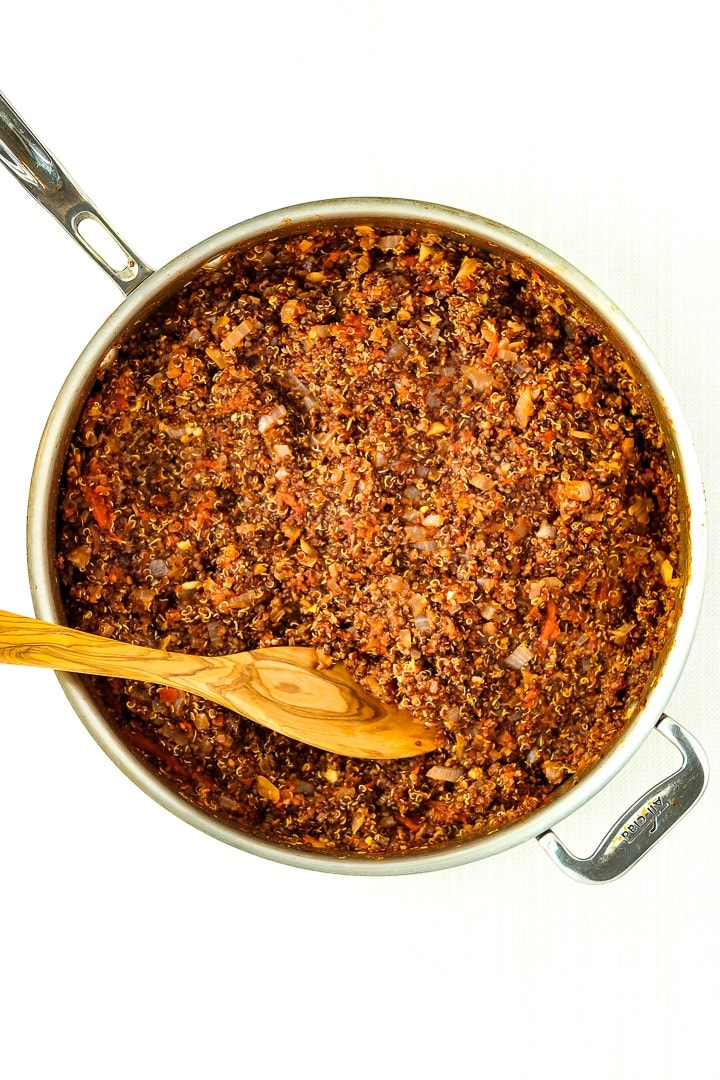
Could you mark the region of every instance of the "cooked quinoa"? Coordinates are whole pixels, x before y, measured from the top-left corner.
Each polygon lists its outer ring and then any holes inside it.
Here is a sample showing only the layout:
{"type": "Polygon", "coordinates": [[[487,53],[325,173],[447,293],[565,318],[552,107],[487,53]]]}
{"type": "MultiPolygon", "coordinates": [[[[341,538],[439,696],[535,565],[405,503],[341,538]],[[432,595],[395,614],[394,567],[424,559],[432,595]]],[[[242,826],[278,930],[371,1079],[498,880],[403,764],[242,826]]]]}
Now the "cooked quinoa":
{"type": "Polygon", "coordinates": [[[88,631],[176,651],[217,654],[282,644],[313,646],[326,664],[341,660],[373,694],[410,710],[439,733],[440,749],[428,755],[384,763],[339,757],[304,746],[180,691],[121,681],[94,683],[113,724],[131,749],[187,801],[223,821],[278,843],[342,854],[393,855],[483,835],[532,813],[606,753],[642,700],[675,618],[679,594],[679,527],[676,484],[651,405],[616,346],[557,283],[514,260],[429,231],[369,225],[318,228],[257,243],[205,268],[110,352],[82,413],[65,462],[58,513],[57,563],[68,622],[88,631]]]}

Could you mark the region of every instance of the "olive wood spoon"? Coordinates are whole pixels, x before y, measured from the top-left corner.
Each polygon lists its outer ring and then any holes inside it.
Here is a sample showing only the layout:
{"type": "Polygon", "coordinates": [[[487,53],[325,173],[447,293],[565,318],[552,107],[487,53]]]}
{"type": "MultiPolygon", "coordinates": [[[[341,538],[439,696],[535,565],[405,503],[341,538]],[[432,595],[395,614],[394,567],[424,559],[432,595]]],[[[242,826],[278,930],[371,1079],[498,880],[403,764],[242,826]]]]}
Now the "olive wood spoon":
{"type": "Polygon", "coordinates": [[[375,699],[358,686],[342,663],[320,671],[315,649],[283,645],[218,657],[183,654],[134,645],[0,610],[0,662],[49,668],[61,671],[137,680],[172,687],[200,696],[239,713],[268,728],[309,745],[346,756],[374,759],[394,759],[426,753],[438,747],[432,733],[405,711],[375,699]]]}

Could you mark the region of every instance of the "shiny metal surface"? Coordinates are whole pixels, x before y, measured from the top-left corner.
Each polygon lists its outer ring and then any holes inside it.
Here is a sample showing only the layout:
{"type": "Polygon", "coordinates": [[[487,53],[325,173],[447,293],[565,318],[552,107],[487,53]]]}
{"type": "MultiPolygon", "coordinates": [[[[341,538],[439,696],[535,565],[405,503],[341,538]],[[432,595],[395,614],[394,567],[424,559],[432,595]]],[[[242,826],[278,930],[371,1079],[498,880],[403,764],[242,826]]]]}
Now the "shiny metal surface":
{"type": "Polygon", "coordinates": [[[683,727],[664,714],[656,727],[682,755],[682,763],[677,771],[654,786],[621,815],[592,854],[586,858],[576,858],[551,830],[539,836],[537,840],[554,862],[575,880],[590,883],[605,883],[615,880],[633,867],[694,805],[703,793],[707,784],[707,757],[697,741],[683,727]]]}
{"type": "Polygon", "coordinates": [[[0,160],[33,197],[50,212],[75,241],[81,245],[126,294],[152,273],[151,269],[129,248],[78,187],[59,163],[37,138],[4,96],[0,93],[0,160]]]}
{"type": "MultiPolygon", "coordinates": [[[[63,689],[86,727],[118,767],[155,800],[189,824],[241,850],[293,866],[346,875],[379,876],[433,871],[485,858],[537,837],[547,850],[556,842],[550,839],[552,827],[589,800],[615,776],[653,730],[681,674],[693,638],[700,609],[706,562],[705,505],[701,476],[691,437],[669,384],[643,339],[607,296],[582,273],[548,249],[516,231],[485,218],[448,207],[414,201],[383,198],[347,198],[308,203],[277,210],[243,222],[206,239],[152,274],[140,263],[135,280],[115,280],[129,295],[89,342],[62,386],[49,418],[38,451],[31,486],[28,519],[28,562],[35,610],[38,617],[50,621],[63,621],[54,567],[55,538],[54,533],[58,484],[69,439],[100,364],[123,331],[184,283],[197,268],[238,245],[325,222],[414,223],[476,243],[487,250],[505,252],[544,269],[563,283],[602,323],[623,351],[654,403],[683,494],[685,547],[682,557],[684,597],[673,640],[642,705],[615,746],[593,769],[539,812],[501,831],[472,841],[424,853],[373,860],[356,856],[340,857],[281,847],[228,827],[183,801],[130,753],[106,721],[84,683],[77,676],[59,676],[63,689]]],[[[47,168],[45,157],[38,163],[24,155],[22,169],[47,168]]],[[[9,166],[37,198],[34,181],[9,166]]],[[[653,792],[643,796],[636,805],[645,804],[653,792]]]]}

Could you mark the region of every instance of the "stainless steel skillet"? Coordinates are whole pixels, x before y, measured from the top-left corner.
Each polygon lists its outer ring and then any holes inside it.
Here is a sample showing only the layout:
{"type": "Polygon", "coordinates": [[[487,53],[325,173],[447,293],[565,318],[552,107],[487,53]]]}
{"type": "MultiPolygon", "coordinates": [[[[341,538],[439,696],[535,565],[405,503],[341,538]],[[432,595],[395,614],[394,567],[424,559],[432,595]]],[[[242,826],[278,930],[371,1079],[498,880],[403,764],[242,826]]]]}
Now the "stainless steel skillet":
{"type": "Polygon", "coordinates": [[[28,563],[36,615],[50,621],[64,621],[54,568],[57,489],[69,440],[98,370],[125,331],[192,276],[196,269],[240,245],[322,222],[418,223],[494,251],[504,251],[553,275],[602,322],[624,353],[654,405],[681,486],[684,521],[682,568],[684,599],[671,642],[644,701],[620,740],[597,766],[540,811],[500,832],[469,842],[417,854],[377,860],[331,856],[274,845],[223,824],[187,804],[131,754],[108,723],[86,685],[76,676],[60,676],[60,681],[78,715],[112,760],[147,793],[186,822],[240,849],[290,865],[342,874],[385,875],[435,870],[494,855],[533,838],[537,839],[553,860],[574,877],[587,881],[608,881],[625,872],[679,820],[703,793],[707,776],[706,757],[695,739],[663,712],[686,661],[700,610],[706,560],[705,509],[701,477],[691,438],[670,386],[642,338],[614,304],[578,270],[533,240],[485,218],[450,208],[407,200],[358,198],[326,200],[274,211],[235,225],[197,244],[159,270],[153,272],[115,232],[4,98],[0,97],[0,161],[117,283],[126,298],[103,324],[82,353],[59,392],[38,451],[30,493],[28,523],[28,563]],[[654,729],[670,740],[682,756],[679,770],[647,791],[621,815],[589,858],[577,859],[555,835],[554,826],[586,802],[615,776],[654,729]]]}

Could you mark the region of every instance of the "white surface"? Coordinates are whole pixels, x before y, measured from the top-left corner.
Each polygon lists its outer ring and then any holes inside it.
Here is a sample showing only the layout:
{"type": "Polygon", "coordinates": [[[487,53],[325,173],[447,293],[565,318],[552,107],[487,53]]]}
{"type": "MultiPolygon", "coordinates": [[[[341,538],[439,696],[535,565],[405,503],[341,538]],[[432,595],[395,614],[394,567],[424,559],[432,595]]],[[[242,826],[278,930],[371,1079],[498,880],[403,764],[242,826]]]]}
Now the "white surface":
{"type": "MultiPolygon", "coordinates": [[[[12,1080],[233,1076],[434,1077],[451,1073],[563,1078],[711,1076],[718,1031],[714,974],[720,961],[717,786],[630,874],[611,886],[580,886],[560,874],[534,842],[494,859],[436,875],[370,880],[311,874],[250,858],[195,832],[150,801],[110,764],[76,719],[50,673],[2,668],[2,856],[0,910],[0,1073],[12,1080]]],[[[707,600],[693,652],[668,710],[703,742],[712,764],[720,758],[716,645],[720,615],[715,528],[720,487],[718,322],[720,286],[716,153],[717,59],[706,4],[519,2],[512,4],[320,3],[267,0],[253,4],[127,1],[108,10],[77,0],[43,2],[4,12],[2,90],[131,244],[155,267],[212,231],[256,213],[307,199],[346,194],[400,194],[464,207],[514,226],[573,261],[610,295],[649,341],[676,390],[695,438],[708,489],[711,539],[707,600]]],[[[2,608],[31,613],[24,554],[24,510],[35,448],[59,384],[83,345],[121,297],[117,289],[4,171],[0,169],[0,275],[2,608]]],[[[656,734],[610,787],[557,831],[582,854],[588,853],[624,806],[677,763],[656,734]]]]}

